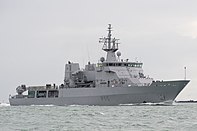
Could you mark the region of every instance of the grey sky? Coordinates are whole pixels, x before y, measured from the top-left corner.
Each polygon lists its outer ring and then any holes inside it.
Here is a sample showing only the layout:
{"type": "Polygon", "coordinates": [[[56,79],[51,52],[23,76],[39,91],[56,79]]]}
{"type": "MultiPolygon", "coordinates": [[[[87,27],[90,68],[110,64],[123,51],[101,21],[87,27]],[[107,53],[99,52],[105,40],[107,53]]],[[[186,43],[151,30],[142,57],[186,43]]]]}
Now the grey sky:
{"type": "Polygon", "coordinates": [[[98,42],[99,37],[106,36],[107,25],[111,22],[113,29],[113,36],[119,38],[121,43],[120,50],[122,53],[122,58],[141,61],[144,63],[144,73],[155,79],[165,80],[184,79],[184,66],[187,66],[187,77],[191,82],[178,97],[179,100],[186,99],[197,99],[197,43],[197,0],[115,0],[52,0],[0,0],[0,82],[1,86],[0,97],[0,101],[8,101],[8,94],[15,94],[15,88],[19,85],[23,84],[32,85],[44,85],[47,83],[55,83],[59,84],[63,83],[64,71],[64,64],[69,60],[73,62],[79,62],[81,67],[89,61],[96,63],[101,56],[105,56],[105,53],[101,50],[102,46],[98,42]]]}

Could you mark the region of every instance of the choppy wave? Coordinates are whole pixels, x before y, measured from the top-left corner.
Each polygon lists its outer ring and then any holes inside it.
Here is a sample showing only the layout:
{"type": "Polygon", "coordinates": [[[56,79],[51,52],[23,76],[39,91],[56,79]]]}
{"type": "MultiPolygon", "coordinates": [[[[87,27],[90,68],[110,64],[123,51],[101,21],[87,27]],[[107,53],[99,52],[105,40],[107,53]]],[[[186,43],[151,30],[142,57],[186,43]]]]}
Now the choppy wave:
{"type": "MultiPolygon", "coordinates": [[[[153,106],[156,105],[163,105],[160,103],[142,103],[137,105],[133,104],[123,104],[123,106],[94,106],[80,105],[60,106],[56,106],[52,108],[53,105],[43,105],[39,106],[35,105],[22,107],[18,106],[0,108],[0,124],[1,130],[39,130],[83,130],[81,131],[90,130],[103,131],[110,130],[115,131],[119,130],[123,131],[136,130],[188,130],[195,131],[197,128],[197,104],[189,104],[169,106],[153,106]]],[[[1,105],[5,106],[9,106],[9,103],[2,103],[1,105]]]]}

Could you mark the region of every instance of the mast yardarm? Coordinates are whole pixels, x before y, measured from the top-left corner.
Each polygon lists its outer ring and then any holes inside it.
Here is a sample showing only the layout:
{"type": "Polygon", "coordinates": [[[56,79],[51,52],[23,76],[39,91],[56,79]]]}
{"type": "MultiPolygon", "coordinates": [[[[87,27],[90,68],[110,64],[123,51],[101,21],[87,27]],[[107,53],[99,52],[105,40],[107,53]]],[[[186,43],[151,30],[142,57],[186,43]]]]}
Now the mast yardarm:
{"type": "Polygon", "coordinates": [[[106,38],[107,37],[103,37],[99,39],[99,43],[103,43],[103,48],[102,49],[107,52],[112,51],[112,52],[116,52],[118,49],[118,43],[119,45],[118,40],[120,39],[112,38],[112,33],[111,35],[112,29],[111,24],[109,24],[108,29],[108,37],[106,38]]]}

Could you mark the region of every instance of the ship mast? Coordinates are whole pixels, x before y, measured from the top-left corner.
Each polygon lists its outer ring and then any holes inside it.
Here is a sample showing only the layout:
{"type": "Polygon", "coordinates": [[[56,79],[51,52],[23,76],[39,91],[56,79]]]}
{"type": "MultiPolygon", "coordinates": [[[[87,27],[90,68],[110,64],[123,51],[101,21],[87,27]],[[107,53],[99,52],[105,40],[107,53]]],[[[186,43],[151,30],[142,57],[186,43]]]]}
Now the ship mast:
{"type": "Polygon", "coordinates": [[[103,37],[99,39],[99,43],[103,43],[103,48],[101,49],[107,52],[107,56],[106,61],[117,61],[117,59],[115,53],[118,49],[118,43],[119,45],[118,40],[120,39],[112,38],[112,33],[111,35],[112,29],[111,24],[109,24],[108,29],[108,35],[107,39],[106,37],[103,37]]]}

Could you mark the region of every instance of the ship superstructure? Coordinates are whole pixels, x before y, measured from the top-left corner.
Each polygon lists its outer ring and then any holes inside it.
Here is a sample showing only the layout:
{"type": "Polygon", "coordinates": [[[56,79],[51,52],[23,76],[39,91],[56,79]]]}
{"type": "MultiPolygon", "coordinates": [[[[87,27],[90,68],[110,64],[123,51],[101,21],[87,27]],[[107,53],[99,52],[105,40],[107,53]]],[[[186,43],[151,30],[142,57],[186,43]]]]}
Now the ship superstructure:
{"type": "Polygon", "coordinates": [[[78,63],[74,63],[69,61],[65,66],[65,73],[64,84],[60,85],[60,86],[48,84],[45,86],[31,86],[27,87],[24,85],[17,87],[17,95],[10,97],[10,105],[47,105],[51,104],[56,105],[70,105],[74,104],[81,105],[114,105],[134,103],[158,102],[173,101],[179,93],[187,84],[190,80],[168,81],[154,81],[153,78],[150,78],[144,75],[142,67],[143,63],[139,62],[130,62],[128,59],[124,60],[120,58],[121,54],[118,50],[119,43],[119,39],[112,38],[112,28],[110,23],[108,29],[108,33],[107,37],[100,38],[99,42],[103,44],[102,50],[104,50],[107,54],[106,58],[102,57],[100,58],[100,62],[96,64],[89,63],[85,65],[85,69],[81,69],[78,63]],[[28,91],[28,95],[23,95],[24,91],[28,91]]]}

